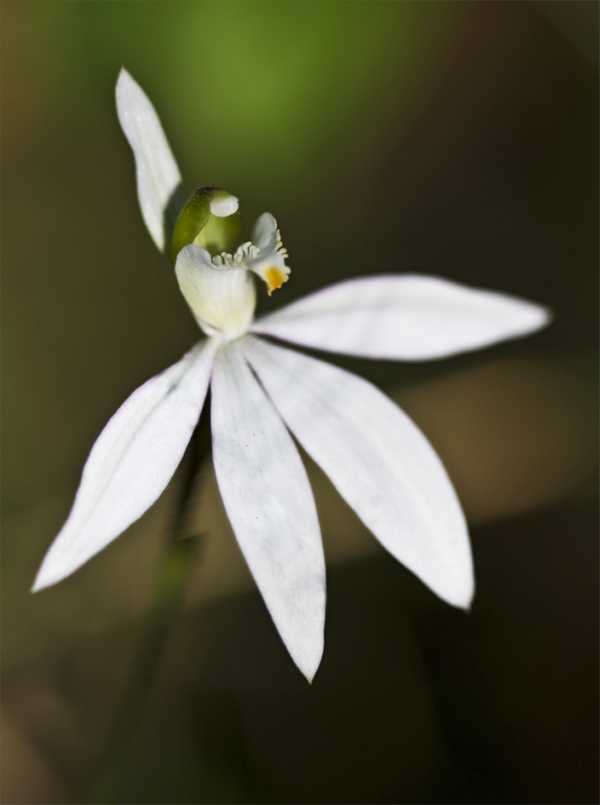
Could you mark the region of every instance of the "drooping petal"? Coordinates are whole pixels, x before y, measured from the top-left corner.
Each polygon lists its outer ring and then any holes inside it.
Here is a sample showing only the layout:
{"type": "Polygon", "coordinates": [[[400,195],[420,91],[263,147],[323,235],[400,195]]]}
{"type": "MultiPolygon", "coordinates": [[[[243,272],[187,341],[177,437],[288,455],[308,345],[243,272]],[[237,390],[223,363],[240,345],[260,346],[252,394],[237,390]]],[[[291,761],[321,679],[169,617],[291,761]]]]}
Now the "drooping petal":
{"type": "Polygon", "coordinates": [[[301,445],[330,478],[339,492],[386,549],[443,599],[456,606],[469,607],[474,588],[472,562],[466,525],[457,497],[439,458],[425,437],[405,414],[374,386],[360,378],[336,367],[249,336],[243,342],[245,356],[257,373],[272,401],[301,445]]]}
{"type": "Polygon", "coordinates": [[[165,250],[165,214],[168,204],[181,181],[179,170],[154,107],[142,89],[125,69],[121,69],[116,86],[116,100],[118,117],[122,128],[134,154],[138,197],[143,219],[155,243],[160,250],[165,250]]]}
{"type": "Polygon", "coordinates": [[[72,573],[105,547],[146,511],[162,493],[178,466],[198,420],[206,395],[217,342],[210,341],[194,348],[176,364],[147,381],[132,394],[111,418],[95,442],[83,470],[81,482],[69,517],[48,551],[35,580],[33,592],[54,584],[72,573]]]}
{"type": "Polygon", "coordinates": [[[325,570],[319,525],[312,493],[303,464],[288,431],[243,359],[240,347],[244,340],[226,345],[216,358],[212,382],[211,423],[213,434],[213,457],[217,480],[226,511],[243,554],[281,637],[295,663],[310,682],[322,657],[325,604],[325,570]]]}
{"type": "Polygon", "coordinates": [[[438,278],[425,276],[404,275],[367,277],[335,284],[310,295],[259,320],[253,326],[253,331],[323,350],[373,358],[413,361],[439,358],[484,347],[500,341],[526,335],[544,326],[549,320],[549,312],[539,305],[504,294],[471,288],[438,278]]]}

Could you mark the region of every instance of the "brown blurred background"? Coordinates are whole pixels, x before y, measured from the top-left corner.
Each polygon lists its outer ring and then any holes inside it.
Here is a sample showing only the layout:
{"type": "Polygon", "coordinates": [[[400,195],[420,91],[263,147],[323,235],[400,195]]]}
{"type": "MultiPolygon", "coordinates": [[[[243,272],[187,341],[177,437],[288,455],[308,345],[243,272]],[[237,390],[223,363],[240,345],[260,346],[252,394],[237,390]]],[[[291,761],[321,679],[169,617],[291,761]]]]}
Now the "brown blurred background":
{"type": "Polygon", "coordinates": [[[7,802],[597,802],[597,248],[598,28],[596,3],[190,2],[5,2],[2,29],[2,661],[2,799],[7,802]],[[188,187],[217,183],[239,196],[248,226],[266,208],[277,215],[291,256],[292,280],[267,309],[346,276],[397,271],[429,273],[534,299],[553,308],[555,323],[534,338],[453,360],[416,365],[333,359],[373,380],[407,409],[442,454],[471,523],[478,591],[473,611],[466,616],[440,603],[367,534],[315,467],[307,462],[318,503],[328,563],[328,614],[325,658],[311,688],[286,656],[227,526],[208,462],[199,479],[190,530],[203,534],[186,606],[166,649],[156,690],[137,739],[98,789],[96,763],[138,643],[179,479],[129,532],[68,581],[33,597],[28,593],[37,565],[68,511],[89,445],[108,417],[137,384],[173,361],[197,338],[197,329],[179,294],[171,269],[146,235],[136,203],[132,158],[116,120],[113,92],[119,66],[125,65],[155,101],[188,187]]]}

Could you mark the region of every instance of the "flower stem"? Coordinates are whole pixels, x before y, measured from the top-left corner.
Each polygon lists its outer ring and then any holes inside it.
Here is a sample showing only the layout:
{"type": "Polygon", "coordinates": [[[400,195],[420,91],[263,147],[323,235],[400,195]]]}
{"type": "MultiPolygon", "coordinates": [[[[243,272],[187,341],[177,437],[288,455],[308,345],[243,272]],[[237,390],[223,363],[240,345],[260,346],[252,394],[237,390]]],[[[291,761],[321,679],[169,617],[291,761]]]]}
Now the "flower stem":
{"type": "Polygon", "coordinates": [[[203,456],[208,452],[209,447],[206,429],[199,426],[190,441],[176,503],[172,526],[161,557],[150,606],[145,621],[138,651],[133,660],[130,676],[117,708],[115,717],[100,755],[91,791],[90,801],[107,798],[115,776],[125,761],[127,751],[141,726],[158,673],[162,656],[172,627],[181,609],[199,542],[196,535],[185,534],[185,523],[197,473],[203,456]]]}

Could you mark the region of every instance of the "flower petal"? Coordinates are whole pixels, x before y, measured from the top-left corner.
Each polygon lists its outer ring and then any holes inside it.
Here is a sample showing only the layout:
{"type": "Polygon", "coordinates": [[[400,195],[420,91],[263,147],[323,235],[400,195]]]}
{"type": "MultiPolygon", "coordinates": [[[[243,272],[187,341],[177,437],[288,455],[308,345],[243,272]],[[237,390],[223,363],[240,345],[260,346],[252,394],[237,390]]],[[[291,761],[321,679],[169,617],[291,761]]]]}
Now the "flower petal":
{"type": "Polygon", "coordinates": [[[265,212],[258,217],[253,230],[252,239],[253,244],[261,251],[269,249],[274,251],[276,247],[277,235],[277,221],[271,213],[265,212]]]}
{"type": "Polygon", "coordinates": [[[226,511],[243,554],[281,637],[298,668],[311,681],[322,657],[325,608],[325,567],[319,525],[312,493],[301,459],[285,426],[244,361],[238,340],[222,349],[216,359],[212,383],[211,424],[213,435],[213,457],[217,480],[226,511]]]}
{"type": "Polygon", "coordinates": [[[438,456],[420,431],[400,409],[370,383],[339,368],[248,336],[244,341],[244,352],[291,431],[308,453],[330,478],[342,496],[386,549],[443,599],[456,606],[469,607],[474,587],[472,562],[466,525],[457,497],[438,456]]]}
{"type": "Polygon", "coordinates": [[[175,270],[180,289],[201,328],[209,334],[224,333],[233,338],[246,330],[252,319],[256,303],[256,292],[252,277],[245,268],[232,268],[213,264],[209,253],[198,245],[190,244],[182,249],[177,256],[175,270]]]}
{"type": "Polygon", "coordinates": [[[136,168],[137,190],[140,207],[144,221],[157,247],[162,251],[165,246],[165,212],[172,197],[181,180],[179,170],[170,148],[156,111],[145,93],[124,67],[120,72],[116,87],[117,114],[122,128],[134,154],[136,168]]]}
{"type": "Polygon", "coordinates": [[[48,551],[35,580],[33,591],[55,584],[73,572],[106,546],[144,513],[159,497],[174,473],[184,453],[202,409],[210,377],[216,342],[209,342],[194,348],[177,363],[140,386],[125,402],[109,421],[95,442],[83,470],[81,482],[69,517],[48,551]]]}
{"type": "Polygon", "coordinates": [[[270,213],[264,213],[258,218],[253,231],[253,245],[257,247],[258,254],[247,261],[248,267],[265,282],[269,296],[276,290],[280,289],[288,280],[291,270],[285,263],[288,253],[283,244],[276,220],[270,213]]]}
{"type": "Polygon", "coordinates": [[[539,329],[549,321],[548,311],[539,305],[503,294],[470,288],[435,277],[405,275],[366,277],[335,284],[302,299],[257,321],[253,327],[253,331],[323,350],[375,358],[413,361],[439,358],[484,347],[500,341],[525,335],[539,329]]]}

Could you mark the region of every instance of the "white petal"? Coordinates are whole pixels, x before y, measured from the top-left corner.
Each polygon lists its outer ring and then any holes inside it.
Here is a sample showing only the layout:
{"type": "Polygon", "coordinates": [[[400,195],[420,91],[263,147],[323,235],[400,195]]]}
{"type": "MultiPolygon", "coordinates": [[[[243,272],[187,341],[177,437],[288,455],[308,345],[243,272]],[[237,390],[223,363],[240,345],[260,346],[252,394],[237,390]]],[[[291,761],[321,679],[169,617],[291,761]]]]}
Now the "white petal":
{"type": "Polygon", "coordinates": [[[213,265],[209,252],[194,244],[189,244],[180,251],[177,257],[175,270],[180,289],[200,326],[209,334],[217,332],[234,337],[246,331],[252,320],[256,303],[256,293],[252,275],[244,268],[234,268],[213,265]]]}
{"type": "Polygon", "coordinates": [[[272,245],[271,251],[274,251],[277,238],[277,221],[271,213],[265,212],[258,217],[253,230],[252,241],[255,246],[261,251],[267,249],[272,245]]]}
{"type": "Polygon", "coordinates": [[[276,219],[269,213],[264,213],[258,218],[253,231],[253,244],[258,248],[258,254],[247,262],[247,266],[266,283],[269,296],[288,280],[291,270],[286,264],[287,251],[283,245],[280,232],[277,227],[276,219]]]}
{"type": "Polygon", "coordinates": [[[360,278],[329,286],[259,320],[253,326],[253,331],[323,350],[369,357],[412,361],[439,358],[483,347],[500,341],[525,335],[543,327],[549,320],[548,311],[539,305],[503,294],[470,288],[435,277],[404,275],[360,278]]]}
{"type": "Polygon", "coordinates": [[[171,198],[181,181],[181,176],[155,109],[143,90],[125,69],[121,69],[116,86],[117,113],[122,128],[133,151],[135,160],[138,198],[144,221],[158,249],[163,250],[165,245],[165,211],[171,198]]]}
{"type": "Polygon", "coordinates": [[[468,607],[473,595],[473,570],[466,524],[456,495],[439,458],[424,436],[404,413],[376,388],[359,377],[325,363],[248,336],[244,341],[245,354],[294,436],[331,479],[338,491],[385,548],[442,598],[455,606],[468,607]]]}
{"type": "Polygon", "coordinates": [[[320,530],[314,502],[306,473],[296,448],[284,425],[243,359],[239,340],[224,347],[216,358],[212,383],[211,424],[213,435],[213,457],[217,480],[226,511],[243,554],[281,637],[295,663],[310,682],[322,657],[325,604],[325,572],[320,530]]]}
{"type": "Polygon", "coordinates": [[[81,482],[69,517],[47,553],[34,583],[34,591],[56,583],[69,575],[106,546],[144,513],[159,497],[174,473],[184,453],[202,409],[210,377],[216,343],[210,341],[193,349],[176,364],[146,382],[131,395],[109,421],[95,442],[83,470],[81,482]]]}

